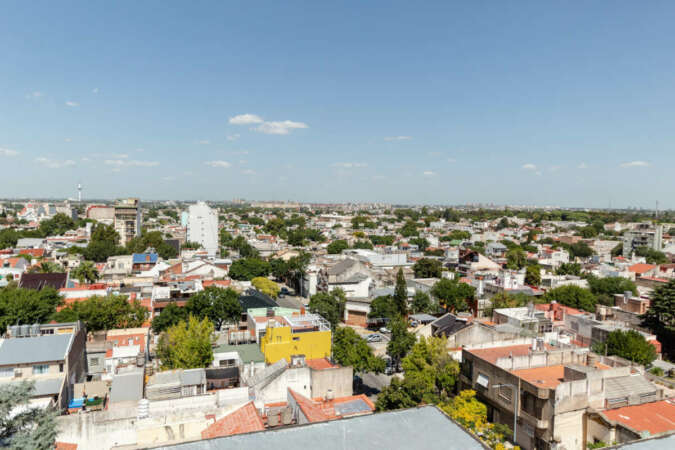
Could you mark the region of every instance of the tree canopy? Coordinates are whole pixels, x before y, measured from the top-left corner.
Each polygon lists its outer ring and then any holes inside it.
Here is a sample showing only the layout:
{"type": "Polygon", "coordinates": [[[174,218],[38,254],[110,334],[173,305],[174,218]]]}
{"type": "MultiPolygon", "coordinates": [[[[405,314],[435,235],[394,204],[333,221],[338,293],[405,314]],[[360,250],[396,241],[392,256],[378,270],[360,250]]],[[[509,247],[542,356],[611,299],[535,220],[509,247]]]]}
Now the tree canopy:
{"type": "Polygon", "coordinates": [[[148,311],[138,300],[131,301],[124,295],[110,295],[108,296],[93,296],[83,301],[72,303],[53,315],[56,322],[69,322],[81,320],[85,323],[88,331],[108,330],[118,328],[134,328],[139,327],[145,322],[148,311]]]}
{"type": "Polygon", "coordinates": [[[162,370],[199,368],[208,367],[213,360],[213,352],[212,347],[214,327],[212,322],[206,317],[200,321],[195,316],[190,316],[187,322],[182,321],[175,325],[171,326],[168,330],[161,334],[157,350],[157,355],[161,362],[162,370]]]}
{"type": "Polygon", "coordinates": [[[242,312],[241,304],[238,299],[238,293],[234,290],[230,288],[222,288],[214,286],[210,286],[191,296],[186,303],[185,307],[189,315],[201,320],[205,318],[209,319],[214,325],[216,329],[220,329],[224,323],[236,323],[240,319],[242,312]]]}
{"type": "Polygon", "coordinates": [[[338,324],[344,315],[346,299],[344,291],[338,288],[328,292],[319,292],[310,298],[309,306],[309,310],[313,313],[319,314],[330,323],[332,329],[335,330],[338,324]]]}
{"type": "Polygon", "coordinates": [[[56,412],[51,409],[45,409],[30,405],[29,401],[34,390],[34,381],[23,381],[19,383],[3,383],[0,387],[0,444],[11,449],[24,449],[49,450],[54,449],[55,441],[57,435],[56,418],[56,412]]]}
{"type": "Polygon", "coordinates": [[[631,292],[634,295],[638,295],[637,286],[633,281],[622,277],[610,277],[600,278],[590,275],[586,277],[590,290],[596,297],[598,302],[604,305],[614,306],[613,294],[622,294],[627,291],[631,292]]]}
{"type": "Polygon", "coordinates": [[[438,299],[439,303],[448,311],[456,312],[469,310],[467,301],[473,299],[475,295],[475,288],[467,284],[454,279],[443,278],[434,285],[431,290],[431,294],[438,299]]]}
{"type": "Polygon", "coordinates": [[[390,322],[389,327],[391,331],[391,338],[387,345],[387,353],[396,368],[404,356],[407,355],[415,343],[416,339],[413,333],[408,332],[406,322],[400,315],[390,322]]]}
{"type": "Polygon", "coordinates": [[[425,258],[420,258],[413,266],[413,270],[416,278],[440,278],[442,274],[442,266],[441,262],[435,259],[425,258]]]}
{"type": "Polygon", "coordinates": [[[174,302],[170,302],[167,306],[163,308],[160,314],[155,316],[152,320],[152,326],[153,332],[158,334],[172,326],[175,325],[181,321],[186,321],[188,318],[188,313],[186,308],[177,306],[174,302]]]}
{"type": "Polygon", "coordinates": [[[396,279],[395,290],[393,298],[397,312],[404,317],[407,313],[408,307],[407,283],[404,276],[402,268],[399,268],[396,279]]]}
{"type": "Polygon", "coordinates": [[[244,258],[234,261],[230,267],[229,272],[229,277],[236,280],[249,281],[257,277],[265,277],[270,273],[271,269],[270,263],[261,259],[253,257],[248,258],[244,258]]]}
{"type": "Polygon", "coordinates": [[[344,250],[349,248],[347,241],[343,240],[336,240],[327,245],[327,250],[328,254],[339,254],[344,250]]]}
{"type": "Polygon", "coordinates": [[[76,267],[70,271],[70,276],[78,280],[81,284],[88,283],[92,283],[98,280],[99,276],[99,273],[94,264],[88,261],[83,261],[76,267]]]}
{"type": "Polygon", "coordinates": [[[273,298],[277,298],[281,288],[278,284],[271,280],[265,277],[256,277],[251,280],[252,285],[258,290],[263,293],[273,298]]]}
{"type": "Polygon", "coordinates": [[[8,286],[0,289],[0,332],[3,332],[9,325],[44,323],[48,322],[56,310],[57,306],[62,305],[63,299],[55,289],[47,287],[41,290],[34,290],[8,286]]]}
{"type": "Polygon", "coordinates": [[[609,333],[605,342],[598,342],[593,347],[593,351],[600,354],[616,355],[621,357],[646,366],[656,359],[657,355],[655,347],[650,343],[638,332],[634,330],[616,330],[609,333]]]}
{"type": "Polygon", "coordinates": [[[595,307],[597,300],[590,290],[573,285],[565,285],[549,290],[544,296],[544,301],[547,302],[555,301],[563,305],[591,312],[595,312],[595,307]]]}
{"type": "Polygon", "coordinates": [[[381,358],[375,357],[371,348],[364,339],[359,336],[351,327],[338,327],[335,331],[333,339],[333,357],[337,363],[343,366],[352,366],[355,372],[371,372],[380,373],[384,371],[385,365],[385,361],[381,358]]]}
{"type": "Polygon", "coordinates": [[[650,329],[657,337],[662,344],[663,353],[672,359],[675,358],[675,280],[671,279],[667,284],[656,287],[652,293],[650,307],[642,317],[642,324],[650,329]]]}

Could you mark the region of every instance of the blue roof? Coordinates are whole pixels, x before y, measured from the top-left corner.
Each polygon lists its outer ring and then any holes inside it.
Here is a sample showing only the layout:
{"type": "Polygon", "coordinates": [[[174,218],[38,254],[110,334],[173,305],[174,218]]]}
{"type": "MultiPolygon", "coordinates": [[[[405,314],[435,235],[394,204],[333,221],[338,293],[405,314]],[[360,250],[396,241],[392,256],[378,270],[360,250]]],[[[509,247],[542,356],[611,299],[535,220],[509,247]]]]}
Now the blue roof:
{"type": "Polygon", "coordinates": [[[156,263],[158,259],[158,255],[155,253],[134,253],[132,257],[132,264],[152,263],[156,263]]]}

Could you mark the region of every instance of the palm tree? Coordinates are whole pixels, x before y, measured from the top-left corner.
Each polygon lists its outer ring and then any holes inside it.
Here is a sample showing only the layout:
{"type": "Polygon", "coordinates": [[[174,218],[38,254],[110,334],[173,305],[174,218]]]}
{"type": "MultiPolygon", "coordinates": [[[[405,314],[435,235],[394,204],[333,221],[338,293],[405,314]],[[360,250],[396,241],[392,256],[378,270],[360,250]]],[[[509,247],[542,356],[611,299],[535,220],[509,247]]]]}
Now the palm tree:
{"type": "Polygon", "coordinates": [[[92,283],[98,280],[99,276],[99,273],[93,263],[88,261],[83,261],[78,267],[74,268],[71,272],[71,276],[79,280],[80,283],[83,284],[87,282],[92,283]]]}
{"type": "Polygon", "coordinates": [[[44,261],[34,266],[28,271],[31,273],[59,273],[64,271],[61,265],[55,262],[48,261],[44,261]]]}

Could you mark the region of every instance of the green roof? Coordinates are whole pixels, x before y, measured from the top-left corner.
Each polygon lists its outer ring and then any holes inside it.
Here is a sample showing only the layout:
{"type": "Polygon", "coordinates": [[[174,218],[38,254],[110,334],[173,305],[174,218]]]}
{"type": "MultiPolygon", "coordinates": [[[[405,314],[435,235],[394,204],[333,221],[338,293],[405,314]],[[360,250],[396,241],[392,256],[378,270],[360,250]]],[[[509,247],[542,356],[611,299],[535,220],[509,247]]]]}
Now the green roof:
{"type": "Polygon", "coordinates": [[[264,362],[265,360],[264,356],[259,347],[258,344],[252,343],[253,344],[229,345],[220,345],[214,349],[214,353],[235,352],[239,354],[240,358],[243,363],[256,362],[264,362]]]}

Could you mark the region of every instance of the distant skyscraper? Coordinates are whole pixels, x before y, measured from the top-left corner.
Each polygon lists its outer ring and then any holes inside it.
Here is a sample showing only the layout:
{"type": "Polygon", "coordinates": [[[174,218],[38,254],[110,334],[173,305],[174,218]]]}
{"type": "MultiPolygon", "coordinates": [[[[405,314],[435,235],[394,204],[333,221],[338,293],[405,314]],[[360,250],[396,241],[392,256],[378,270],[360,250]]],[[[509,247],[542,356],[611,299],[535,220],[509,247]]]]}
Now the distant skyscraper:
{"type": "Polygon", "coordinates": [[[199,202],[189,207],[187,226],[187,240],[191,242],[197,242],[206,250],[209,256],[216,256],[218,249],[218,216],[217,211],[211,208],[205,202],[199,202]]]}
{"type": "Polygon", "coordinates": [[[78,192],[78,203],[81,203],[82,197],[82,186],[79,182],[77,186],[78,192]]]}

